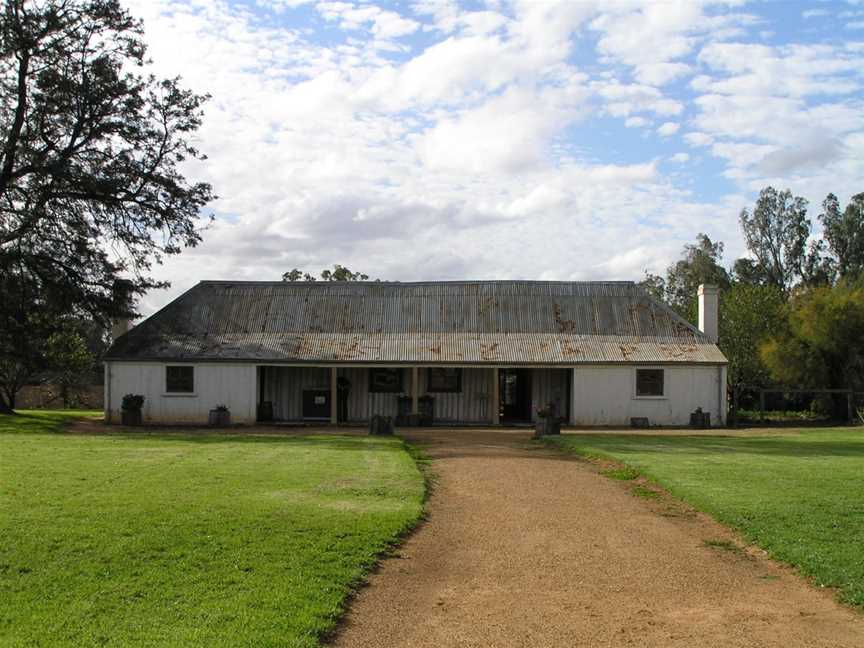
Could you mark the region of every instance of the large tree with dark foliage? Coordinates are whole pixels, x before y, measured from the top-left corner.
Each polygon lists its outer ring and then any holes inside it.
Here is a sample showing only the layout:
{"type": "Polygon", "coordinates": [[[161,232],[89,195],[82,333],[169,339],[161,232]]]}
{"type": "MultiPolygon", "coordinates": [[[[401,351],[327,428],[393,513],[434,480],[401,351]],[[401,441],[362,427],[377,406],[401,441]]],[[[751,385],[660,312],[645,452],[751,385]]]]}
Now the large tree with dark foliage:
{"type": "MultiPolygon", "coordinates": [[[[864,287],[861,282],[841,281],[835,286],[815,287],[795,292],[785,306],[786,318],[770,338],[761,345],[760,352],[774,379],[779,383],[799,387],[846,389],[850,388],[859,391],[864,387],[864,287]]],[[[838,419],[845,416],[845,397],[834,398],[834,414],[838,419]]]]}
{"type": "MultiPolygon", "coordinates": [[[[148,64],[141,23],[129,15],[116,0],[6,0],[0,15],[0,266],[15,270],[0,286],[0,302],[8,302],[0,313],[0,354],[19,346],[9,331],[20,330],[33,315],[8,305],[20,303],[31,310],[68,314],[87,313],[103,322],[128,310],[128,300],[114,300],[111,288],[120,275],[131,278],[130,289],[135,294],[164,285],[148,276],[153,264],[200,241],[199,210],[215,197],[209,184],[189,182],[180,171],[184,161],[205,159],[190,140],[200,125],[205,98],[181,87],[178,79],[158,79],[145,71],[148,64]]],[[[21,372],[20,358],[1,357],[0,362],[15,365],[21,372]]]]}
{"type": "Polygon", "coordinates": [[[864,193],[853,195],[845,209],[841,211],[839,201],[834,194],[829,194],[823,202],[823,211],[818,218],[822,222],[824,236],[830,251],[836,260],[836,269],[840,278],[854,279],[864,274],[864,193]]]}
{"type": "Polygon", "coordinates": [[[189,139],[201,122],[201,107],[205,98],[182,88],[177,79],[159,80],[143,71],[147,66],[141,23],[129,15],[116,0],[8,0],[0,24],[0,239],[3,253],[15,255],[40,284],[62,285],[70,294],[70,302],[100,315],[111,311],[111,287],[122,270],[133,276],[133,289],[139,293],[158,284],[146,276],[153,262],[199,242],[198,211],[214,197],[209,184],[188,182],[178,167],[186,160],[204,159],[189,139]]]}
{"type": "Polygon", "coordinates": [[[747,247],[755,259],[752,263],[736,261],[735,272],[741,277],[774,286],[787,293],[799,280],[809,285],[823,285],[830,282],[832,277],[831,261],[824,254],[824,246],[821,241],[808,242],[811,232],[811,223],[807,216],[807,202],[803,197],[793,196],[790,190],[779,191],[769,186],[761,191],[752,212],[746,209],[742,210],[739,219],[747,247]]]}
{"type": "Polygon", "coordinates": [[[764,386],[772,383],[771,372],[760,355],[760,346],[784,326],[786,314],[784,310],[785,301],[783,293],[776,286],[737,282],[721,293],[719,328],[720,348],[729,360],[728,379],[732,385],[741,384],[755,386],[764,386]]]}
{"type": "Polygon", "coordinates": [[[696,323],[696,290],[699,283],[712,283],[720,285],[719,345],[729,360],[729,380],[734,384],[848,388],[864,388],[864,252],[864,192],[853,196],[844,211],[833,194],[828,194],[819,217],[823,227],[824,239],[812,238],[806,200],[768,186],[761,191],[753,211],[743,210],[740,219],[745,241],[753,257],[736,259],[729,272],[720,265],[723,245],[700,233],[695,244],[685,245],[681,258],[668,267],[665,277],[648,273],[640,285],[649,293],[669,304],[691,322],[696,323]]]}
{"type": "Polygon", "coordinates": [[[667,268],[666,278],[648,273],[640,284],[650,294],[665,301],[684,317],[692,321],[696,320],[697,289],[700,284],[714,284],[724,289],[730,285],[729,273],[720,264],[724,247],[722,242],[713,242],[707,234],[699,233],[695,243],[684,245],[681,258],[667,268]]]}

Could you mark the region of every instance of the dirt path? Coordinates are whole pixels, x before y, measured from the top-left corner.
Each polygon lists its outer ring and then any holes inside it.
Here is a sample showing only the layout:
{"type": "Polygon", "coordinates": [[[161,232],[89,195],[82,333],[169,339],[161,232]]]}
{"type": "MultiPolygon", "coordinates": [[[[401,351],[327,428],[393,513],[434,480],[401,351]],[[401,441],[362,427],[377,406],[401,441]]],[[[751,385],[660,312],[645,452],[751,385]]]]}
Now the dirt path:
{"type": "Polygon", "coordinates": [[[433,471],[440,477],[429,504],[429,519],[377,573],[355,599],[333,645],[341,647],[547,647],[560,646],[743,647],[864,646],[864,616],[836,604],[829,592],[817,591],[794,574],[761,557],[706,546],[704,541],[732,537],[721,527],[702,515],[682,515],[667,506],[635,498],[620,484],[599,475],[590,465],[527,444],[528,433],[434,430],[408,435],[434,458],[433,471]]]}

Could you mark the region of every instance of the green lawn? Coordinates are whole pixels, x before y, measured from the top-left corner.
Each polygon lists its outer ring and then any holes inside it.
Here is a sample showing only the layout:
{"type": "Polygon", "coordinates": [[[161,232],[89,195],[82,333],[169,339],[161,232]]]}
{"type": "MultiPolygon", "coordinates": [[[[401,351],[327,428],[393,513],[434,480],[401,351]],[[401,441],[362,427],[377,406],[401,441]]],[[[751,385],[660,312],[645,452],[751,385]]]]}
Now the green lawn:
{"type": "Polygon", "coordinates": [[[616,459],[641,471],[680,498],[739,531],[747,539],[768,551],[773,557],[793,565],[820,584],[839,588],[841,599],[864,609],[864,429],[844,428],[776,432],[744,437],[671,435],[667,436],[589,435],[567,434],[550,442],[583,455],[616,459]]]}
{"type": "Polygon", "coordinates": [[[0,416],[0,644],[7,646],[125,645],[224,646],[318,646],[318,638],[333,628],[348,594],[386,548],[414,524],[421,514],[424,484],[416,465],[399,439],[330,436],[280,437],[198,434],[114,434],[109,436],[61,434],[63,413],[28,413],[17,417],[0,416]]]}

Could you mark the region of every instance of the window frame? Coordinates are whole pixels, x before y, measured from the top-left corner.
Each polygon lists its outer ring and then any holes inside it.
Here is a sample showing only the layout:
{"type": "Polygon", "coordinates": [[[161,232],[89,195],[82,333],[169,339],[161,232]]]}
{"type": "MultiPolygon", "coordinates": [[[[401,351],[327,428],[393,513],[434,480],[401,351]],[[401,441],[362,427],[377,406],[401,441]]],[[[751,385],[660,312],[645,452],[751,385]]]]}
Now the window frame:
{"type": "Polygon", "coordinates": [[[427,367],[426,386],[426,392],[431,393],[462,393],[462,378],[463,372],[461,367],[427,367]],[[443,388],[433,387],[433,382],[432,377],[435,371],[456,371],[456,384],[454,388],[443,388]]]}
{"type": "Polygon", "coordinates": [[[661,366],[641,366],[634,368],[633,376],[633,399],[648,400],[663,400],[668,398],[667,393],[666,368],[661,366]],[[661,392],[659,395],[655,394],[639,394],[639,371],[659,371],[661,374],[661,392]]]}
{"type": "Polygon", "coordinates": [[[368,389],[369,393],[393,393],[398,394],[404,392],[404,372],[402,368],[384,367],[373,367],[369,369],[368,378],[368,389]],[[373,377],[376,372],[398,372],[398,382],[394,389],[382,389],[376,387],[373,377]]]}
{"type": "Polygon", "coordinates": [[[163,395],[168,396],[173,396],[188,397],[197,395],[196,388],[196,369],[195,365],[189,364],[166,364],[164,374],[164,390],[163,395]],[[169,369],[187,369],[191,370],[191,390],[178,391],[169,389],[169,369]]]}

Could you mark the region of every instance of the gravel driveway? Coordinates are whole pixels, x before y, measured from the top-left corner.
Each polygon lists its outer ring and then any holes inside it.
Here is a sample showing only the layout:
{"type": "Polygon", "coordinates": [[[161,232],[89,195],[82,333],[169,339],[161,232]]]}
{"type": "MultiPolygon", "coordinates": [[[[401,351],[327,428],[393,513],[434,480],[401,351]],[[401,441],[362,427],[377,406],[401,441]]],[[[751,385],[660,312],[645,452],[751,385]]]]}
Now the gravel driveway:
{"type": "Polygon", "coordinates": [[[622,485],[599,475],[591,465],[530,445],[527,432],[430,430],[407,434],[410,441],[426,448],[438,479],[428,506],[429,518],[403,545],[396,556],[385,561],[354,600],[333,644],[342,647],[433,646],[437,648],[472,646],[496,647],[649,646],[663,647],[864,646],[864,616],[835,603],[830,592],[816,590],[788,570],[760,556],[706,546],[705,540],[730,539],[729,533],[715,522],[670,503],[642,500],[628,493],[622,485]]]}

